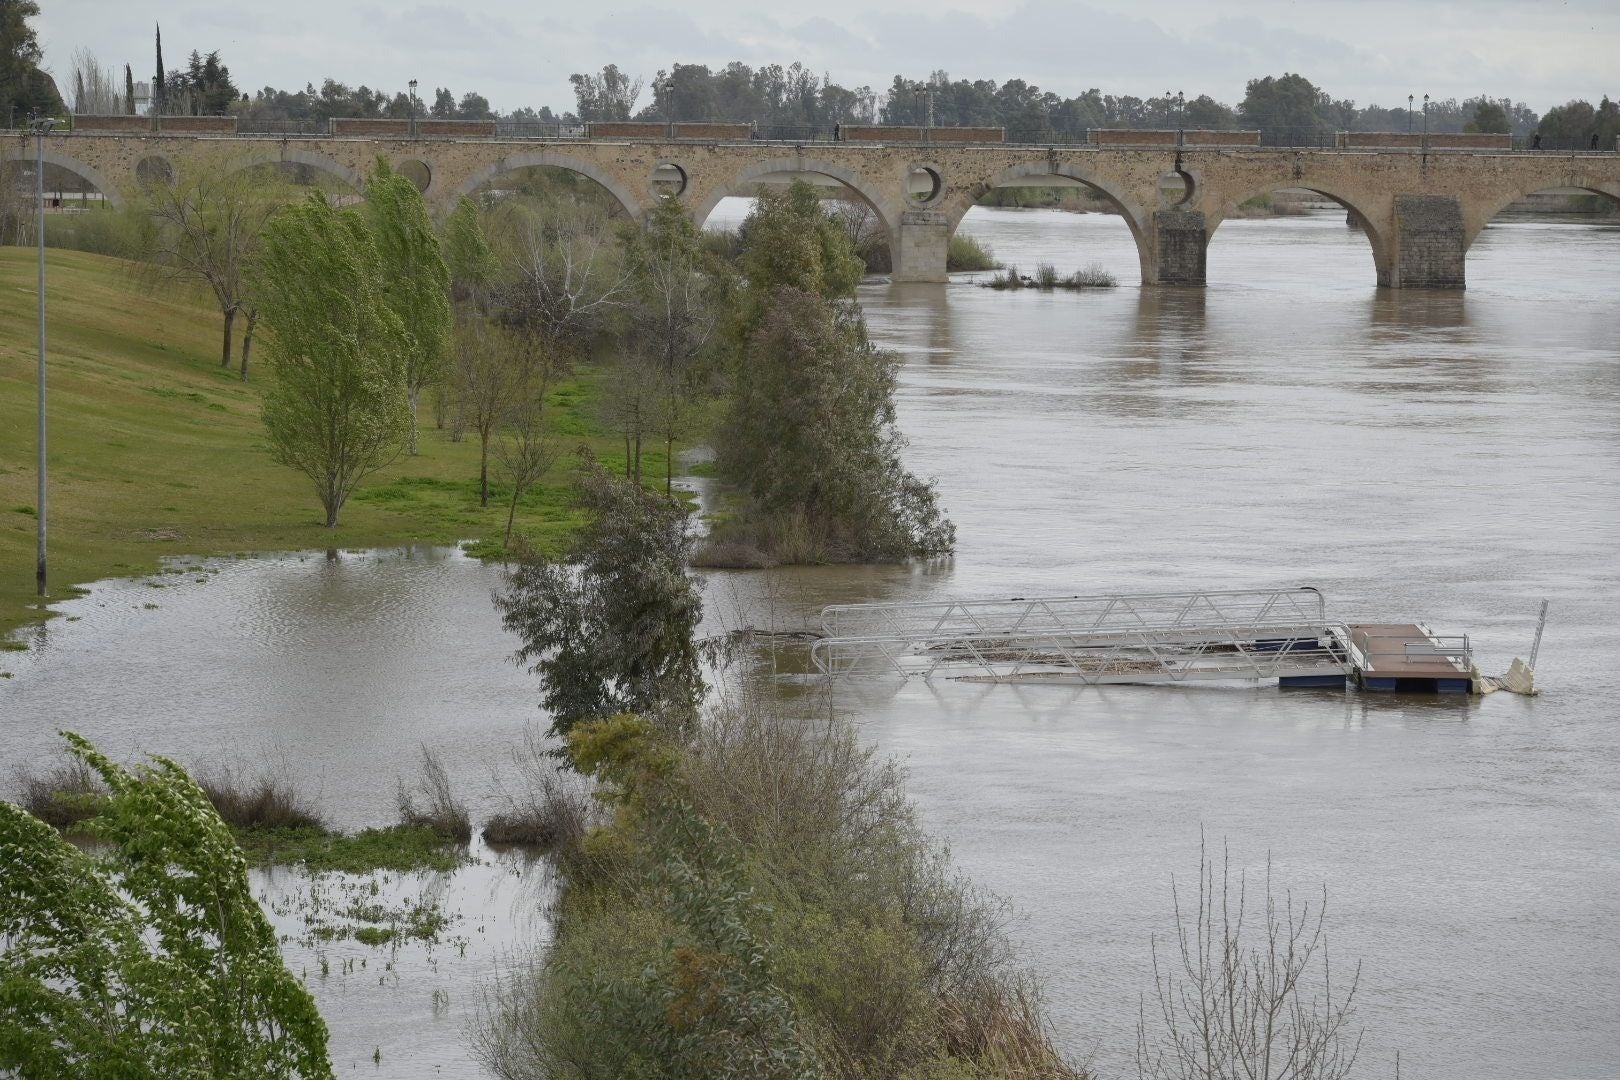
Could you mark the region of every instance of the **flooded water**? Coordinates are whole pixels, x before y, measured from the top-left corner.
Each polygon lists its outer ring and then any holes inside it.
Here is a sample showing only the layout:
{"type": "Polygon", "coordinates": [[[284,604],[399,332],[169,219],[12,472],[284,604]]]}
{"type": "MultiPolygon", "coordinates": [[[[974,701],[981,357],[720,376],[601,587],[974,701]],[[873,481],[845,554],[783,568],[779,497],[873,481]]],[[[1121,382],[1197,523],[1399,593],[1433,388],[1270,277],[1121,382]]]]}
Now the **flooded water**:
{"type": "MultiPolygon", "coordinates": [[[[1501,694],[1478,700],[1242,688],[1075,688],[863,681],[834,689],[873,742],[910,762],[912,793],[963,869],[1016,905],[1015,935],[1042,981],[1063,1044],[1108,1077],[1128,1076],[1140,995],[1150,990],[1148,936],[1170,928],[1170,881],[1196,872],[1200,835],[1251,869],[1271,857],[1275,881],[1306,895],[1327,888],[1334,964],[1362,963],[1363,1073],[1444,1078],[1606,1077],[1620,1064],[1620,460],[1620,228],[1586,223],[1492,226],[1469,254],[1467,293],[1378,293],[1368,243],[1336,213],[1224,224],[1211,243],[1207,291],[1138,290],[1136,253],[1121,221],[1097,215],[975,209],[963,226],[1020,268],[1105,266],[1124,287],[1074,295],[869,283],[860,293],[875,337],[903,354],[898,411],[915,471],[934,476],[959,533],[956,559],[931,568],[838,568],[710,575],[713,615],[795,624],[824,602],[1317,584],[1341,619],[1427,621],[1443,632],[1468,632],[1487,672],[1527,652],[1539,599],[1552,600],[1535,700],[1501,694]]],[[[504,661],[511,648],[487,599],[497,574],[448,551],[222,561],[147,582],[103,583],[40,632],[36,651],[1,654],[5,760],[33,760],[70,726],[121,756],[152,749],[189,761],[261,755],[286,764],[347,827],[386,821],[419,741],[444,751],[479,809],[488,809],[507,750],[537,718],[533,682],[504,661]]],[[[385,1075],[448,1075],[393,1051],[404,1027],[432,1065],[462,1059],[458,1017],[430,1002],[434,979],[420,973],[393,1001],[317,988],[344,1066],[380,1046],[385,1075]]],[[[536,909],[515,890],[496,898],[510,942],[544,937],[518,915],[536,909]]]]}

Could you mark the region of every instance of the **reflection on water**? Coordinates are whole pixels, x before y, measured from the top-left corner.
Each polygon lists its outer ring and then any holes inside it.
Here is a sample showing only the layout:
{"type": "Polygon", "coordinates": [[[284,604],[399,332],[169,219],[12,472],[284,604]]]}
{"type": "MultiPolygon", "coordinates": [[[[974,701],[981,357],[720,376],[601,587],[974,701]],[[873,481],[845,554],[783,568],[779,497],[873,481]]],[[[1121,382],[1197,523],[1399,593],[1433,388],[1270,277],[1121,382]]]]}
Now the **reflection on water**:
{"type": "MultiPolygon", "coordinates": [[[[709,626],[803,625],[827,602],[1317,583],[1341,618],[1428,620],[1441,630],[1468,631],[1487,671],[1526,651],[1537,601],[1549,596],[1553,613],[1540,661],[1544,697],[1471,700],[1223,688],[1065,688],[877,682],[839,684],[833,692],[877,745],[910,761],[913,793],[964,869],[1018,906],[1017,937],[1043,978],[1061,1036],[1108,1076],[1126,1076],[1150,933],[1167,929],[1170,875],[1195,868],[1200,829],[1251,868],[1271,854],[1280,880],[1306,894],[1328,886],[1335,955],[1362,958],[1367,1072],[1390,1074],[1397,1049],[1411,1074],[1442,1078],[1597,1077],[1620,1073],[1620,797],[1620,559],[1620,329],[1612,307],[1620,231],[1585,225],[1492,226],[1470,255],[1467,293],[1378,293],[1366,239],[1333,213],[1223,225],[1210,245],[1210,289],[1007,294],[973,287],[869,284],[860,292],[876,339],[903,354],[898,406],[913,469],[935,477],[960,533],[956,559],[918,567],[823,567],[708,575],[709,626]]],[[[71,725],[123,755],[150,748],[190,761],[216,753],[283,753],[349,827],[387,819],[395,777],[410,774],[418,740],[445,750],[456,781],[486,807],[492,775],[535,714],[532,680],[504,662],[512,647],[487,599],[496,572],[444,551],[224,562],[166,589],[113,582],[61,607],[83,621],[51,624],[37,653],[1,655],[17,676],[0,687],[8,760],[33,758],[71,725]]],[[[963,225],[1009,262],[1069,271],[1095,261],[1133,283],[1137,257],[1124,223],[1101,215],[973,210],[963,225]]],[[[363,1050],[369,1021],[350,1011],[333,1020],[363,1050]]],[[[782,693],[814,703],[825,688],[796,675],[782,693]]],[[[421,1024],[422,1037],[453,1047],[450,1025],[421,1024]]]]}

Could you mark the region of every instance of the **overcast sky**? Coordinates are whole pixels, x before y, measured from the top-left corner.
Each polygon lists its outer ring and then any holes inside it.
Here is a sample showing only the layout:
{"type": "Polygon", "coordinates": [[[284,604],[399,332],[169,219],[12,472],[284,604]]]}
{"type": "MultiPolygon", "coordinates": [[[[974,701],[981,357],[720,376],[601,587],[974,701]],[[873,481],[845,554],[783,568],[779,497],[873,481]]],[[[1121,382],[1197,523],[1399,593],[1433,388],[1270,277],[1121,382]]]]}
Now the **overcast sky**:
{"type": "Polygon", "coordinates": [[[1093,0],[1085,4],[991,0],[819,0],[803,5],[692,0],[484,0],[466,5],[293,0],[263,3],[115,0],[39,0],[43,14],[35,21],[50,70],[64,80],[75,48],[88,46],[106,66],[133,65],[138,79],[151,77],[153,22],[162,20],[166,64],[178,67],[190,50],[220,50],[239,88],[297,88],[330,76],[354,85],[402,91],[408,82],[482,92],[500,112],[524,105],[572,107],[568,74],[613,64],[648,79],[674,62],[722,65],[735,58],[753,66],[799,60],[846,86],[887,87],[896,72],[919,78],[936,68],[967,78],[1022,78],[1067,97],[1091,87],[1146,97],[1176,90],[1237,102],[1249,77],[1297,70],[1339,98],[1391,106],[1409,94],[1462,98],[1483,92],[1524,101],[1539,112],[1571,98],[1620,97],[1620,0],[1466,0],[1450,3],[1333,0],[1208,3],[1195,0],[1093,0]]]}

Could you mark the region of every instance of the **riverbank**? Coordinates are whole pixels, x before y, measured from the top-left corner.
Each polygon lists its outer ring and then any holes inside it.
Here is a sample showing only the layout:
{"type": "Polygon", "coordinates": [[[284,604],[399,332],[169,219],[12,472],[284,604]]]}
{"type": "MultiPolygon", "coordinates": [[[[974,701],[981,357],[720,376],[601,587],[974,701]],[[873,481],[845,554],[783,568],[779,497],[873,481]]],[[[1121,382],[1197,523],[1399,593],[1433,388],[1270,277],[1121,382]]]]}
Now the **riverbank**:
{"type": "MultiPolygon", "coordinates": [[[[217,363],[220,316],[208,298],[196,290],[143,284],[139,268],[121,259],[57,249],[48,254],[49,566],[52,601],[77,594],[77,586],[109,577],[151,573],[166,556],[440,544],[504,534],[505,508],[497,486],[488,507],[478,506],[478,444],[435,427],[431,403],[423,402],[420,454],[401,458],[362,484],[333,530],[321,526],[319,505],[305,477],[271,461],[258,414],[263,377],[245,383],[217,363]]],[[[35,256],[31,249],[0,247],[0,468],[0,636],[51,614],[35,597],[35,256]]],[[[586,442],[610,468],[623,466],[623,445],[595,417],[598,382],[588,368],[560,383],[550,396],[551,428],[568,446],[586,442]]],[[[574,525],[566,494],[573,457],[564,453],[563,463],[520,502],[516,528],[544,546],[559,544],[574,525]]],[[[643,454],[646,475],[663,476],[663,453],[643,454]]]]}

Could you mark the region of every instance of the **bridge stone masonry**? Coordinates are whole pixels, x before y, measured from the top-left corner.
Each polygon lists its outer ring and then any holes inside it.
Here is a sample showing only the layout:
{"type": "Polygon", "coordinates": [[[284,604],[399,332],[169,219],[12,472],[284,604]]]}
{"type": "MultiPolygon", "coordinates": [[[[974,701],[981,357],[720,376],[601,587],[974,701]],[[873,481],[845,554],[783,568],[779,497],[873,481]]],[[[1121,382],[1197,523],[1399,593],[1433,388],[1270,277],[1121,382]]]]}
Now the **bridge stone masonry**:
{"type": "MultiPolygon", "coordinates": [[[[1377,284],[1389,288],[1463,288],[1466,251],[1493,216],[1521,197],[1549,189],[1577,189],[1620,199],[1620,152],[1537,153],[1495,149],[1380,148],[1356,146],[1317,149],[1122,143],[1117,132],[1104,145],[1032,146],[860,141],[801,144],[670,139],[508,139],[439,133],[413,138],[215,134],[205,129],[191,132],[75,131],[46,138],[44,159],[85,179],[116,205],[138,195],[140,181],[190,168],[231,169],[281,162],[317,169],[359,188],[381,155],[422,182],[426,200],[442,209],[515,169],[543,165],[575,171],[600,184],[635,218],[662,197],[679,197],[701,225],[723,198],[796,175],[841,186],[872,208],[889,238],[894,281],[943,282],[948,241],[976,199],[998,186],[1080,185],[1094,188],[1120,213],[1135,239],[1145,285],[1203,286],[1208,245],[1223,221],[1248,199],[1284,188],[1308,189],[1345,206],[1370,242],[1377,284]]],[[[0,141],[0,157],[31,160],[33,141],[22,133],[0,141]]]]}

